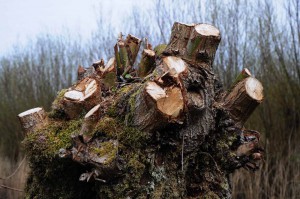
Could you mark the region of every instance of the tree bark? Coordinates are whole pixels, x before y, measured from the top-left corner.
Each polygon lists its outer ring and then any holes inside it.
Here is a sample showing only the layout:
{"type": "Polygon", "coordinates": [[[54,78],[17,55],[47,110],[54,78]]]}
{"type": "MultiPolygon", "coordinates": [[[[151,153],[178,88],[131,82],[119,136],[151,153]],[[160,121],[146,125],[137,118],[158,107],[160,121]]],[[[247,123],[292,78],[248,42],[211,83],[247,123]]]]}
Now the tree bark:
{"type": "Polygon", "coordinates": [[[46,125],[48,120],[47,115],[43,108],[37,107],[39,108],[34,108],[21,113],[18,116],[20,122],[24,132],[25,136],[29,133],[37,130],[41,128],[45,125],[46,125]]]}
{"type": "Polygon", "coordinates": [[[90,193],[90,198],[231,198],[229,174],[241,167],[253,170],[257,169],[257,163],[262,157],[263,150],[259,145],[259,132],[244,129],[243,125],[257,106],[263,99],[262,86],[258,80],[249,76],[238,77],[232,88],[229,92],[224,93],[213,71],[212,64],[220,39],[219,30],[212,25],[204,24],[183,24],[176,22],[173,27],[169,44],[163,47],[165,51],[156,55],[148,46],[143,52],[138,71],[134,71],[133,65],[141,40],[129,35],[125,41],[120,36],[115,48],[115,56],[106,65],[100,61],[93,74],[83,79],[59,96],[54,103],[49,124],[25,139],[25,146],[31,162],[32,172],[27,187],[28,198],[41,197],[53,198],[58,197],[84,198],[84,192],[90,193]],[[60,177],[56,175],[57,170],[65,174],[59,187],[50,183],[60,177]],[[113,74],[115,80],[113,88],[106,83],[106,74],[113,74]],[[140,75],[125,79],[127,73],[140,75]],[[72,172],[67,168],[71,165],[75,167],[72,172]],[[38,171],[49,170],[47,175],[38,171]],[[55,193],[46,190],[55,189],[55,193]]]}
{"type": "Polygon", "coordinates": [[[142,56],[141,61],[139,65],[139,68],[138,73],[139,77],[144,77],[148,75],[155,67],[155,52],[149,49],[144,49],[142,53],[142,56]]]}
{"type": "Polygon", "coordinates": [[[260,82],[256,79],[252,77],[247,77],[247,78],[237,83],[229,94],[225,97],[223,106],[229,111],[232,117],[235,121],[241,123],[239,124],[243,125],[255,109],[261,102],[263,99],[263,88],[260,82]]]}

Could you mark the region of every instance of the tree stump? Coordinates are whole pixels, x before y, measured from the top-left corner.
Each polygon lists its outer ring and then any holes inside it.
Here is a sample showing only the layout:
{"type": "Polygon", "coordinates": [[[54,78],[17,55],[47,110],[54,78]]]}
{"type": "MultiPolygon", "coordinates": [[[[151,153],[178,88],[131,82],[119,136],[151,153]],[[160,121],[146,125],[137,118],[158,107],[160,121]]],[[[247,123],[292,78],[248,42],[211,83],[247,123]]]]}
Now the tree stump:
{"type": "Polygon", "coordinates": [[[256,170],[263,151],[259,144],[259,132],[245,129],[243,125],[257,106],[263,99],[263,88],[259,81],[253,77],[248,70],[244,69],[228,92],[223,91],[220,83],[214,73],[212,65],[217,48],[221,38],[219,30],[214,26],[206,24],[183,24],[176,22],[173,27],[170,41],[163,51],[152,50],[148,42],[142,53],[141,63],[137,64],[140,68],[134,67],[135,60],[142,40],[130,35],[124,41],[121,34],[115,47],[115,55],[105,64],[103,59],[93,64],[92,73],[86,74],[89,69],[78,67],[78,83],[66,90],[61,91],[53,104],[47,123],[36,128],[28,128],[24,116],[29,114],[20,114],[21,123],[27,134],[24,142],[31,168],[25,195],[30,198],[165,198],[231,198],[229,174],[240,168],[256,170]]]}

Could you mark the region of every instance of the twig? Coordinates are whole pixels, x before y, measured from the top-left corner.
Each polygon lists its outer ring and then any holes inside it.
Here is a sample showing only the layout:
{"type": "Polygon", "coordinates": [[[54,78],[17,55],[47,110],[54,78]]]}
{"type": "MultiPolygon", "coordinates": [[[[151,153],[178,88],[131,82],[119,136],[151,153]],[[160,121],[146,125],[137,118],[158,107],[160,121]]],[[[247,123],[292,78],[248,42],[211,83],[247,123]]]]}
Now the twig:
{"type": "Polygon", "coordinates": [[[22,160],[20,164],[19,165],[12,174],[8,176],[3,178],[1,176],[0,178],[1,180],[5,180],[9,179],[16,174],[19,169],[25,160],[26,156],[22,159],[22,160]]]}
{"type": "Polygon", "coordinates": [[[184,134],[183,132],[182,140],[182,144],[181,157],[181,161],[182,173],[184,169],[184,143],[185,145],[184,140],[184,134]]]}
{"type": "Polygon", "coordinates": [[[23,190],[11,187],[4,185],[0,185],[1,188],[7,189],[20,192],[25,192],[23,190]]]}

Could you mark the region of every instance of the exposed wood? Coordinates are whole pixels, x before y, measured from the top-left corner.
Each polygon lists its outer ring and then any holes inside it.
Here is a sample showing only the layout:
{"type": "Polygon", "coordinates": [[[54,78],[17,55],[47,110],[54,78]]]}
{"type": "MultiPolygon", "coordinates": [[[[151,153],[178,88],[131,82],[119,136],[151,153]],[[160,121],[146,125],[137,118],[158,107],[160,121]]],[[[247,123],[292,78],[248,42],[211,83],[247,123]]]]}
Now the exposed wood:
{"type": "Polygon", "coordinates": [[[150,95],[153,100],[156,101],[157,107],[158,110],[166,117],[170,119],[174,119],[178,118],[184,107],[184,102],[182,94],[180,88],[176,87],[169,87],[164,90],[158,85],[154,82],[148,82],[148,83],[145,89],[146,89],[147,94],[150,95]]]}
{"type": "Polygon", "coordinates": [[[159,85],[154,82],[148,82],[146,88],[146,92],[151,96],[153,100],[157,101],[162,98],[165,98],[166,97],[166,93],[164,89],[159,86],[159,85]]]}
{"type": "Polygon", "coordinates": [[[115,69],[116,62],[115,57],[112,57],[112,59],[111,57],[107,63],[104,68],[101,68],[101,72],[104,74],[112,71],[115,69]]]}
{"type": "Polygon", "coordinates": [[[92,65],[94,68],[97,74],[101,74],[101,68],[104,68],[105,63],[104,65],[104,60],[102,59],[98,61],[93,63],[92,65]]]}
{"type": "Polygon", "coordinates": [[[160,111],[171,119],[176,118],[178,118],[180,114],[183,110],[184,106],[183,95],[182,97],[181,89],[177,87],[166,88],[166,96],[157,100],[157,106],[160,111]]]}
{"type": "Polygon", "coordinates": [[[245,79],[236,84],[235,86],[229,94],[225,97],[223,107],[229,111],[232,117],[235,121],[240,123],[242,126],[244,123],[259,104],[262,102],[263,98],[263,88],[260,82],[256,79],[252,77],[249,77],[245,79]]]}
{"type": "Polygon", "coordinates": [[[157,66],[155,72],[154,71],[155,77],[155,81],[159,82],[160,84],[169,85],[177,85],[182,86],[182,81],[184,74],[187,74],[188,70],[188,65],[181,58],[173,56],[166,56],[168,57],[163,57],[162,60],[161,64],[157,66]]]}
{"type": "Polygon", "coordinates": [[[236,78],[232,84],[229,90],[230,91],[232,90],[237,83],[248,77],[252,76],[251,72],[246,68],[244,68],[236,78]]]}
{"type": "Polygon", "coordinates": [[[169,75],[175,78],[177,78],[183,73],[187,72],[187,68],[188,68],[186,63],[180,58],[178,58],[173,56],[169,56],[164,58],[163,59],[163,68],[164,66],[166,73],[167,71],[169,75]]]}
{"type": "Polygon", "coordinates": [[[98,80],[94,78],[87,77],[74,86],[70,89],[64,94],[64,98],[62,104],[63,104],[64,112],[68,115],[70,119],[76,118],[83,110],[88,110],[90,109],[101,101],[101,89],[99,84],[99,80],[98,80]]]}
{"type": "Polygon", "coordinates": [[[37,107],[39,108],[34,108],[21,113],[18,116],[19,119],[23,130],[25,135],[26,135],[31,132],[35,131],[44,126],[47,124],[47,115],[43,108],[37,107]]]}
{"type": "Polygon", "coordinates": [[[82,135],[85,142],[87,142],[91,139],[92,135],[92,131],[100,117],[100,104],[98,104],[89,111],[84,117],[84,121],[80,131],[80,135],[82,135]]]}

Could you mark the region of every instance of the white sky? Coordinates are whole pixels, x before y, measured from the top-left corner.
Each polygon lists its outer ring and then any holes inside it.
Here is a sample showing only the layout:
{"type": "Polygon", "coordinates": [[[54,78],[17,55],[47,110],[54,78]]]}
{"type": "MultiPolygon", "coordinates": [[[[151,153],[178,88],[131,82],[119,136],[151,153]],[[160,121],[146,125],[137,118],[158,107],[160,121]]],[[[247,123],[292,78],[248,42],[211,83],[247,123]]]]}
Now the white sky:
{"type": "Polygon", "coordinates": [[[105,12],[110,22],[117,26],[119,17],[129,11],[133,5],[140,5],[142,8],[143,0],[138,1],[130,0],[52,0],[0,0],[0,55],[10,50],[14,44],[25,43],[28,39],[33,38],[41,32],[57,33],[59,34],[65,27],[72,32],[78,33],[84,37],[88,38],[89,35],[96,26],[96,19],[97,13],[101,10],[105,12]]]}

